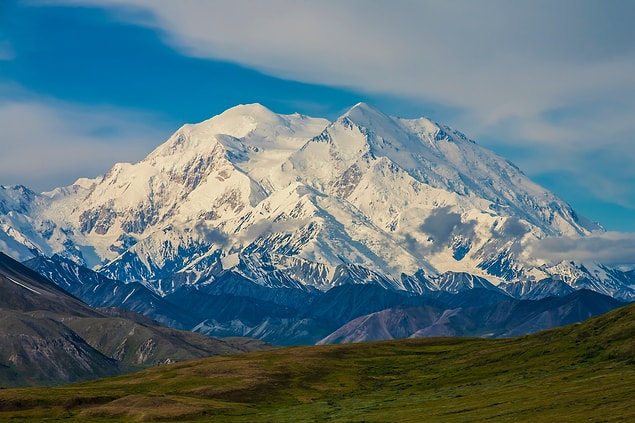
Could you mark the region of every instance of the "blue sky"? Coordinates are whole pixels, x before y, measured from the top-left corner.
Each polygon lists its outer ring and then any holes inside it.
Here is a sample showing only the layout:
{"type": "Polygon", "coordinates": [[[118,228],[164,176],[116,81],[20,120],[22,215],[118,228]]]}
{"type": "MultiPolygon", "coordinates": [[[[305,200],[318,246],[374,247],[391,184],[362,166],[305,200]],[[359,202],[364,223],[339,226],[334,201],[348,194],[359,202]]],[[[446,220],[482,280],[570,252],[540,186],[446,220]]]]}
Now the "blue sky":
{"type": "Polygon", "coordinates": [[[248,1],[76,0],[20,1],[0,1],[0,185],[24,184],[38,192],[69,184],[78,178],[102,175],[116,162],[137,162],[171,135],[181,124],[201,121],[237,104],[258,102],[279,113],[299,113],[333,119],[358,101],[365,101],[392,115],[403,117],[426,116],[464,132],[469,137],[514,162],[535,181],[555,192],[579,212],[613,231],[635,232],[635,25],[635,3],[628,1],[543,0],[423,1],[248,1]]]}

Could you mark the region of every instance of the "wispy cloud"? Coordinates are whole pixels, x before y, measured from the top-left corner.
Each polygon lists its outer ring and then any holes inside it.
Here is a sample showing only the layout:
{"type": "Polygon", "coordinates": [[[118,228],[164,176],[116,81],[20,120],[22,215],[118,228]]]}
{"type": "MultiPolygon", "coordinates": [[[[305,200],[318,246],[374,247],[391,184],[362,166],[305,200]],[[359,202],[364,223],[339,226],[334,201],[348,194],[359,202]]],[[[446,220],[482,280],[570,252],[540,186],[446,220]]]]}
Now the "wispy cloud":
{"type": "Polygon", "coordinates": [[[0,39],[0,61],[9,61],[14,59],[15,57],[15,53],[12,46],[11,45],[8,41],[0,39]]]}
{"type": "Polygon", "coordinates": [[[171,44],[185,53],[199,57],[220,58],[259,68],[280,76],[321,83],[359,87],[371,91],[421,96],[477,113],[484,123],[493,123],[513,117],[533,116],[586,99],[595,102],[603,93],[611,99],[626,87],[631,95],[635,87],[632,76],[635,69],[635,47],[624,40],[624,36],[632,33],[631,24],[624,16],[635,7],[603,2],[581,4],[575,1],[521,3],[505,1],[491,1],[484,4],[469,1],[449,2],[424,1],[416,2],[315,1],[311,2],[293,2],[282,0],[263,2],[241,1],[193,1],[179,2],[148,0],[69,0],[62,3],[100,5],[115,10],[120,18],[161,29],[171,44]],[[151,16],[140,14],[144,9],[150,12],[151,16]]]}
{"type": "Polygon", "coordinates": [[[538,262],[554,265],[564,260],[572,260],[578,262],[602,263],[611,266],[632,264],[635,256],[635,233],[605,232],[583,237],[551,237],[533,241],[529,244],[527,253],[538,262]]]}
{"type": "Polygon", "coordinates": [[[166,139],[169,133],[160,127],[150,128],[146,125],[151,119],[143,113],[104,106],[90,106],[71,104],[45,99],[26,99],[0,102],[0,127],[2,131],[2,145],[3,153],[0,157],[0,184],[5,185],[21,184],[37,191],[44,191],[73,182],[79,177],[94,177],[106,172],[115,162],[140,160],[158,144],[157,140],[166,139]]]}

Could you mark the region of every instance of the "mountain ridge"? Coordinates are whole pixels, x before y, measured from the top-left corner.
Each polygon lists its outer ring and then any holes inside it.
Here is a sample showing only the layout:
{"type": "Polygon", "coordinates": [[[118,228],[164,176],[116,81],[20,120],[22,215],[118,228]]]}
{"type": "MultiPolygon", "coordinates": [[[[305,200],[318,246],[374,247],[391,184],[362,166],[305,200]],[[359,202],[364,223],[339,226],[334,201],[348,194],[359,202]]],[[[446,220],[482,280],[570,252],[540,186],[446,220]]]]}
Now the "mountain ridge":
{"type": "MultiPolygon", "coordinates": [[[[401,334],[405,336],[421,336],[440,335],[499,337],[536,331],[574,322],[619,307],[623,303],[595,292],[582,289],[577,291],[560,281],[552,285],[538,284],[539,289],[531,289],[523,295],[516,296],[480,278],[467,274],[445,274],[438,285],[429,282],[425,291],[417,293],[375,283],[356,284],[351,279],[359,276],[359,269],[348,269],[343,264],[337,274],[342,282],[327,291],[307,290],[301,287],[267,287],[254,282],[240,273],[229,271],[217,275],[211,284],[182,285],[169,295],[159,297],[137,283],[124,284],[118,281],[111,281],[91,270],[80,268],[69,261],[59,258],[44,259],[37,258],[24,262],[39,273],[56,275],[56,279],[83,300],[97,307],[120,305],[177,328],[186,329],[216,337],[241,336],[257,338],[276,345],[313,344],[319,342],[343,342],[379,339],[362,337],[370,333],[378,333],[390,339],[401,334]],[[403,327],[391,328],[388,322],[410,321],[416,327],[405,333],[403,327]],[[355,338],[344,333],[348,331],[360,332],[355,338]],[[80,280],[68,275],[84,275],[80,280]],[[569,289],[563,291],[561,283],[569,289]],[[418,316],[428,316],[423,321],[418,316]],[[114,284],[116,288],[108,290],[114,284]]],[[[418,274],[418,283],[424,286],[425,277],[418,274]]]]}

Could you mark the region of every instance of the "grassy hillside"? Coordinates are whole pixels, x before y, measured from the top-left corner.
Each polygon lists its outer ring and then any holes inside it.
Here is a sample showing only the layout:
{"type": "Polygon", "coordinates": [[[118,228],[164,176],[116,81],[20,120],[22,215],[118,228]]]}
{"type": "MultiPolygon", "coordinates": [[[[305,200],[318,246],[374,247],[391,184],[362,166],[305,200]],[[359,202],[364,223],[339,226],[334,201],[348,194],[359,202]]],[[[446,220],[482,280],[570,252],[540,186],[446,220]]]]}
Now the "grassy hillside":
{"type": "Polygon", "coordinates": [[[289,348],[232,356],[218,357],[162,366],[130,375],[47,389],[0,389],[0,421],[80,421],[84,422],[127,421],[293,422],[304,421],[355,422],[432,422],[517,421],[548,422],[595,421],[635,421],[635,304],[575,325],[513,339],[429,338],[372,343],[289,348]]]}

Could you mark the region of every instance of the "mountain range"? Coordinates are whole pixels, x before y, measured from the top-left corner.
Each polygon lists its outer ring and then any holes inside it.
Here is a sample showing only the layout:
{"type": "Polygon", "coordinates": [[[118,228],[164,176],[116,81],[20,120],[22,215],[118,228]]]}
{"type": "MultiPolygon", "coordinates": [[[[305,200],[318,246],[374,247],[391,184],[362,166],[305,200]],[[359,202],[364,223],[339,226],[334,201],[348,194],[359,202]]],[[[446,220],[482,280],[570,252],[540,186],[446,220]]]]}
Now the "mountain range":
{"type": "MultiPolygon", "coordinates": [[[[559,296],[580,304],[596,301],[613,307],[635,298],[635,274],[599,263],[579,263],[569,260],[553,265],[534,257],[530,244],[552,236],[589,236],[604,229],[575,212],[565,201],[528,179],[515,165],[477,144],[458,131],[425,118],[409,119],[394,118],[360,102],[333,122],[297,114],[279,115],[258,104],[236,106],[200,124],[185,125],[138,164],[120,163],[98,179],[79,179],[73,185],[38,194],[22,186],[0,187],[0,248],[93,306],[123,306],[174,327],[218,335],[246,335],[284,344],[367,339],[336,331],[354,319],[397,307],[395,312],[425,326],[397,332],[401,336],[440,332],[500,336],[541,329],[563,322],[557,318],[543,318],[521,328],[495,319],[485,333],[438,327],[440,318],[469,291],[472,298],[455,315],[466,321],[488,314],[472,308],[505,302],[508,315],[524,308],[516,303],[559,296]],[[575,296],[575,290],[593,291],[575,296]]],[[[386,312],[364,321],[387,321],[386,312]]]]}

